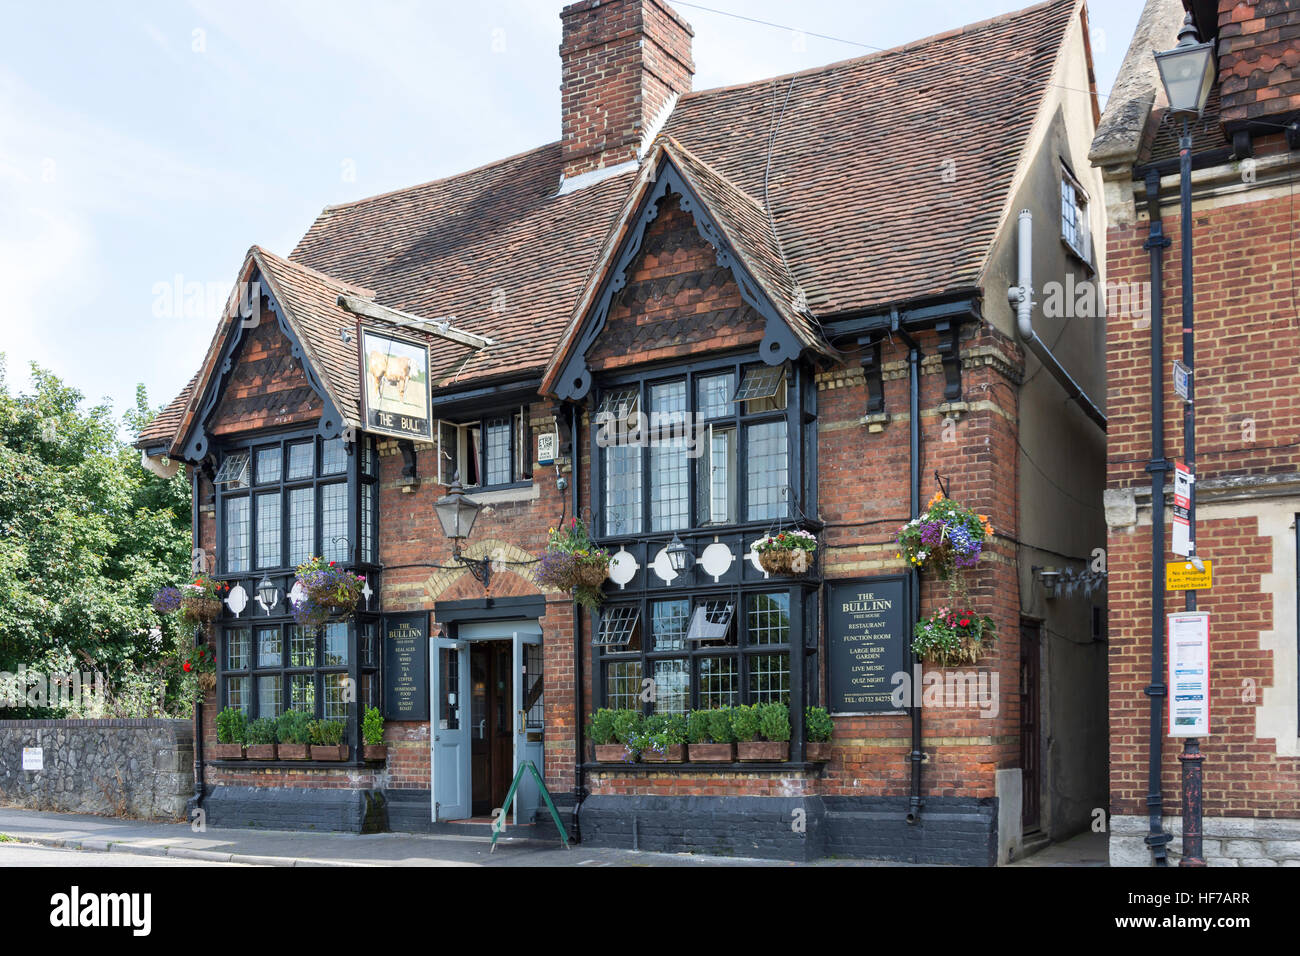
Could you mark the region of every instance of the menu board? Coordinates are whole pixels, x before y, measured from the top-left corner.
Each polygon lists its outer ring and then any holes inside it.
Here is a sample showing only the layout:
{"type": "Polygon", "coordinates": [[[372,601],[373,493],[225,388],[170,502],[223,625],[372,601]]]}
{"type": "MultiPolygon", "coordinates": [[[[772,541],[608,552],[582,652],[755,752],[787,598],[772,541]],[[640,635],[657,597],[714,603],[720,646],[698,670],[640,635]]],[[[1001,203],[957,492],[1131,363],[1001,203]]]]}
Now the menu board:
{"type": "Polygon", "coordinates": [[[854,714],[898,711],[892,699],[897,685],[895,674],[908,674],[910,661],[910,606],[908,577],[881,577],[828,582],[827,631],[828,709],[831,714],[854,714]]]}
{"type": "Polygon", "coordinates": [[[428,721],[430,711],[428,613],[386,615],[384,622],[384,714],[385,720],[402,721],[428,721]]]}

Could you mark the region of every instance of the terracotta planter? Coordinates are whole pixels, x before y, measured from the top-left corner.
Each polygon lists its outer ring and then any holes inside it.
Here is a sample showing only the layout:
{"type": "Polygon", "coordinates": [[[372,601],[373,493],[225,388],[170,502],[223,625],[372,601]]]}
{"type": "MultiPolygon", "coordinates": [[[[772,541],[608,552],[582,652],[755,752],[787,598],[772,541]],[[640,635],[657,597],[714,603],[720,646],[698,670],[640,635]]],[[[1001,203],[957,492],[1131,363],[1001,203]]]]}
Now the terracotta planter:
{"type": "Polygon", "coordinates": [[[277,747],[278,759],[283,760],[307,760],[310,756],[310,745],[306,744],[301,744],[279,743],[277,747]]]}
{"type": "Polygon", "coordinates": [[[277,760],[277,744],[248,745],[246,749],[247,760],[277,760]]]}
{"type": "Polygon", "coordinates": [[[212,759],[231,760],[240,760],[244,759],[244,747],[240,744],[224,744],[218,743],[210,746],[212,759]]]}
{"type": "Polygon", "coordinates": [[[349,746],[345,744],[337,745],[310,745],[311,759],[319,761],[345,761],[349,753],[349,746]]]}
{"type": "Polygon", "coordinates": [[[689,759],[691,763],[704,762],[710,762],[729,763],[735,761],[735,743],[694,743],[689,745],[689,759]]]}
{"type": "Polygon", "coordinates": [[[763,762],[787,762],[789,754],[789,742],[749,741],[737,743],[737,756],[740,761],[763,762]]]}
{"type": "Polygon", "coordinates": [[[628,762],[625,748],[623,744],[608,744],[604,745],[594,745],[596,761],[602,763],[624,763],[628,762]]]}
{"type": "Polygon", "coordinates": [[[641,757],[642,761],[648,763],[678,763],[685,762],[686,756],[686,745],[673,745],[666,748],[665,752],[661,754],[656,752],[652,749],[648,749],[642,752],[641,757]]]}
{"type": "Polygon", "coordinates": [[[388,755],[388,749],[387,745],[383,744],[374,745],[366,743],[363,747],[363,759],[368,762],[385,762],[388,755]]]}
{"type": "Polygon", "coordinates": [[[831,742],[807,742],[805,745],[805,757],[808,762],[821,763],[825,763],[829,762],[831,754],[831,742]]]}

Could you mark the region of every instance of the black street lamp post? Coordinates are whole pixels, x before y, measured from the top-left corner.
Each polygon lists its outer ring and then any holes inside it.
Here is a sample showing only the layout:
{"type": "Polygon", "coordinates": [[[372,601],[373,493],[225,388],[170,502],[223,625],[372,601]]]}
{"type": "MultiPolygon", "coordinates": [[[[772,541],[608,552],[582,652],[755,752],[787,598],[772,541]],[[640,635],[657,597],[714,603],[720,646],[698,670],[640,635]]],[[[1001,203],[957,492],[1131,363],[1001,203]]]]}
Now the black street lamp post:
{"type": "MultiPolygon", "coordinates": [[[[1201,43],[1189,12],[1180,31],[1178,45],[1171,50],[1154,54],[1169,103],[1170,114],[1182,117],[1183,127],[1180,139],[1180,202],[1182,294],[1182,360],[1187,369],[1187,394],[1184,405],[1185,458],[1188,469],[1195,478],[1195,423],[1193,233],[1191,187],[1192,140],[1187,119],[1190,115],[1203,113],[1216,73],[1213,41],[1201,43]]],[[[1204,867],[1202,820],[1202,764],[1204,758],[1197,738],[1187,738],[1179,758],[1182,772],[1182,855],[1179,866],[1204,867]]],[[[1194,490],[1188,507],[1189,555],[1198,569],[1202,563],[1196,553],[1196,512],[1194,490]]],[[[1185,592],[1186,611],[1196,611],[1196,590],[1188,588],[1185,592]]],[[[1163,534],[1163,528],[1153,528],[1153,534],[1163,534]]]]}

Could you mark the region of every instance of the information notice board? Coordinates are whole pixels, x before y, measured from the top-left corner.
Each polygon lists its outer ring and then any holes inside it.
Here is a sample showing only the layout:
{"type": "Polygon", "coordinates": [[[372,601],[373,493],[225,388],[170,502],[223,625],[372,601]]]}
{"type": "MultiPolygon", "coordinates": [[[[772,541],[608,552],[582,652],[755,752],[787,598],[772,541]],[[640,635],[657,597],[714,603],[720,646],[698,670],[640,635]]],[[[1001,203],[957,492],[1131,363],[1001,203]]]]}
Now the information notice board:
{"type": "Polygon", "coordinates": [[[910,666],[911,613],[908,576],[883,576],[828,583],[826,648],[827,652],[828,693],[827,708],[831,714],[854,714],[898,711],[892,699],[897,685],[893,675],[908,674],[910,666]]]}
{"type": "Polygon", "coordinates": [[[428,721],[430,710],[428,613],[386,615],[383,628],[384,640],[384,701],[383,712],[385,720],[402,721],[428,721]]]}

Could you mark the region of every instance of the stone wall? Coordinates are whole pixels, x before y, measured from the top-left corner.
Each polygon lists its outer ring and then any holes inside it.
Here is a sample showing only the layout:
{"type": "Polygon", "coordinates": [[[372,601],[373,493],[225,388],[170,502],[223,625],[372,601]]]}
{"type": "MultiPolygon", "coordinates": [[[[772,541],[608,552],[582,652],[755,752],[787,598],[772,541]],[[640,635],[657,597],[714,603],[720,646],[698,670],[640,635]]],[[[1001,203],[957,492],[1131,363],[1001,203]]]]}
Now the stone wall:
{"type": "Polygon", "coordinates": [[[190,720],[94,719],[90,720],[0,720],[0,804],[30,809],[99,814],[146,819],[183,820],[186,802],[193,792],[193,729],[190,720]],[[22,752],[29,746],[43,749],[43,771],[23,771],[22,752]]]}
{"type": "MultiPolygon", "coordinates": [[[[1300,821],[1281,818],[1231,817],[1207,817],[1202,820],[1204,858],[1208,866],[1271,867],[1284,866],[1289,867],[1300,866],[1300,821]]],[[[1110,866],[1153,866],[1151,853],[1143,841],[1149,829],[1146,816],[1116,815],[1111,818],[1109,852],[1110,866]]],[[[1181,858],[1181,817],[1166,817],[1163,821],[1165,831],[1174,836],[1168,847],[1169,866],[1176,866],[1181,858]]]]}

